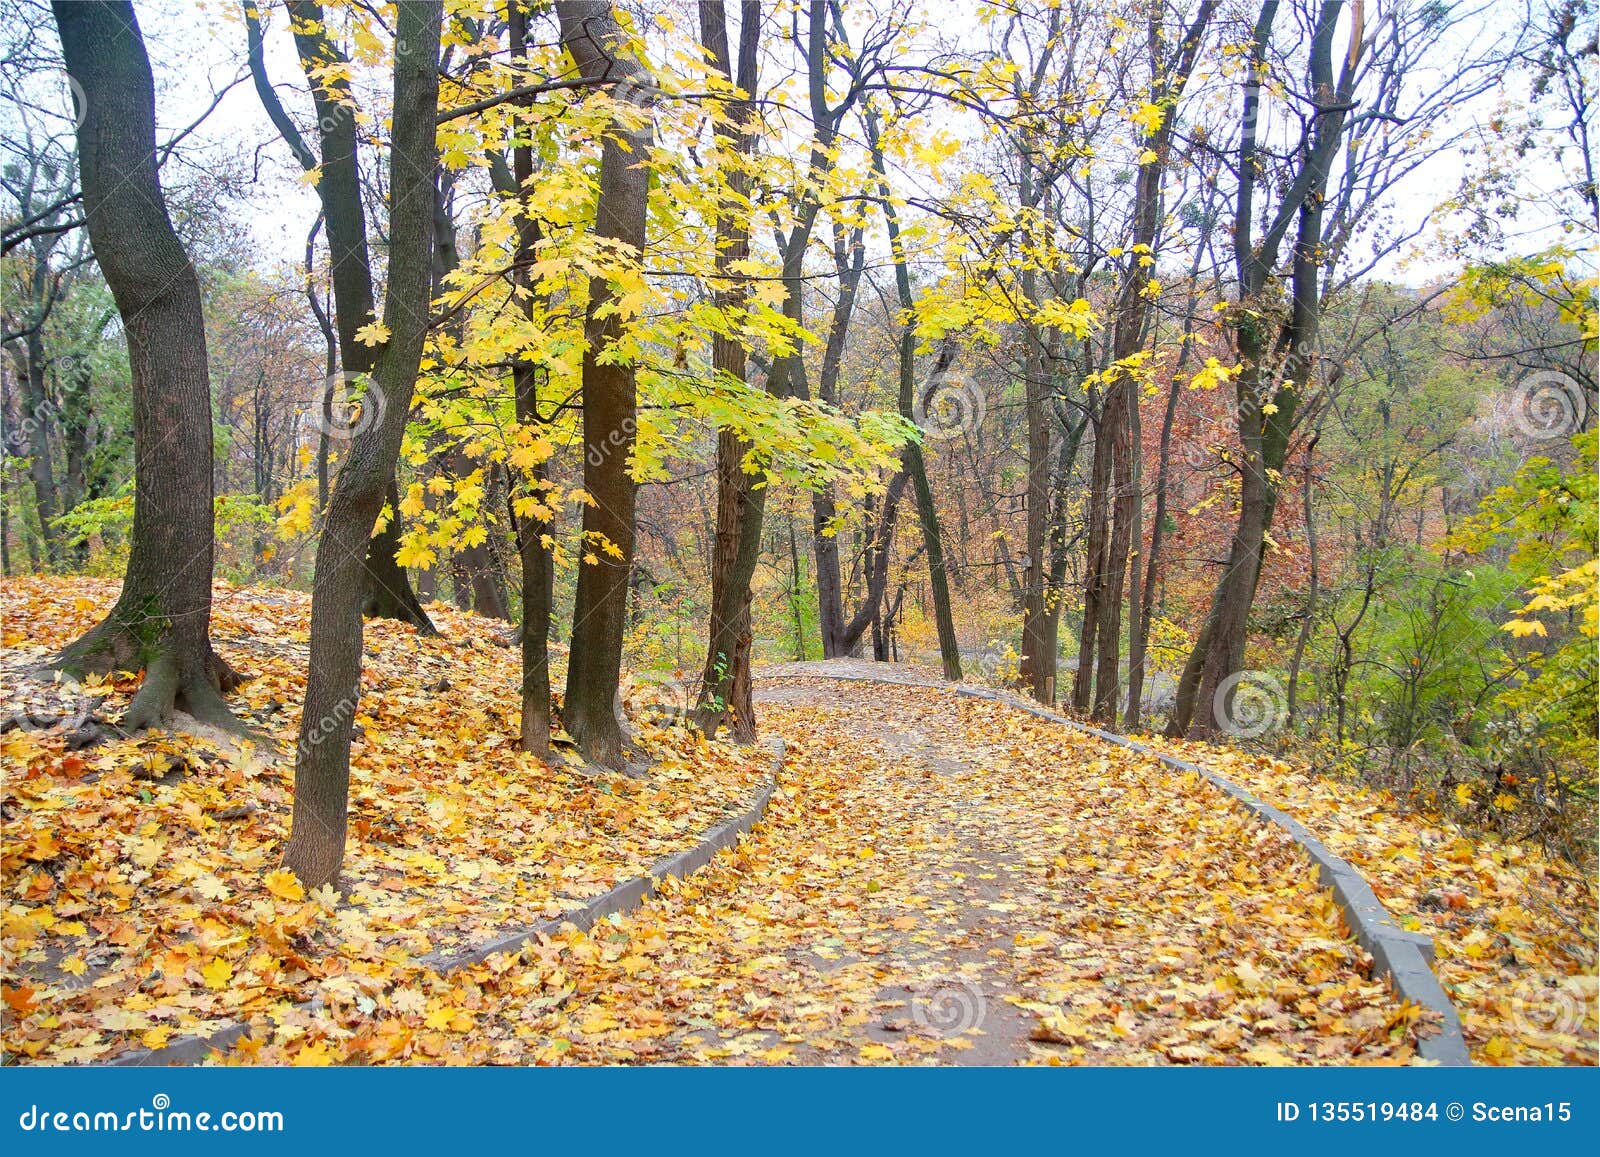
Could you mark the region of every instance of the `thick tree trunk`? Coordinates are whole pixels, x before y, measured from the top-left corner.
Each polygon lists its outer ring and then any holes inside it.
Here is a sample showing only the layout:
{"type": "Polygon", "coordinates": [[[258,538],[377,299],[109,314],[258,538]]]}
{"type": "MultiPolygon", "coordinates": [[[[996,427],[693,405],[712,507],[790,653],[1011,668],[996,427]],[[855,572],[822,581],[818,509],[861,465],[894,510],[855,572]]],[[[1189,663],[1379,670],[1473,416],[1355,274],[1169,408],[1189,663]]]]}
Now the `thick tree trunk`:
{"type": "MultiPolygon", "coordinates": [[[[563,723],[587,759],[604,766],[621,767],[624,741],[614,705],[619,684],[629,576],[633,559],[635,524],[635,486],[628,469],[636,432],[636,395],[633,365],[603,361],[602,356],[622,335],[623,325],[609,280],[593,278],[585,324],[586,346],[582,372],[583,392],[584,488],[593,501],[583,509],[583,560],[579,569],[563,723]]],[[[641,162],[650,140],[650,132],[614,125],[602,144],[595,232],[599,236],[619,241],[641,255],[645,249],[649,171],[641,162]]],[[[563,0],[557,7],[563,43],[585,79],[612,79],[644,90],[648,74],[642,64],[620,51],[625,39],[609,0],[563,0]]]]}
{"type": "Polygon", "coordinates": [[[95,256],[116,301],[127,339],[132,381],[136,487],[130,556],[120,597],[107,618],[60,654],[56,665],[72,671],[144,670],[145,678],[122,720],[128,730],[158,724],[179,708],[211,723],[239,726],[221,697],[242,679],[212,648],[209,637],[214,539],[211,402],[199,281],[167,214],[156,165],[153,76],[131,4],[123,2],[53,4],[68,71],[83,93],[78,146],[84,213],[95,256]]]}
{"type": "Polygon", "coordinates": [[[297,747],[292,827],[283,862],[310,888],[337,881],[345,850],[352,724],[359,704],[367,543],[394,476],[427,328],[431,284],[432,206],[442,4],[437,0],[413,0],[397,9],[389,228],[390,253],[383,321],[390,335],[377,354],[373,386],[387,399],[380,419],[355,435],[333,485],[315,564],[307,682],[297,747]]]}

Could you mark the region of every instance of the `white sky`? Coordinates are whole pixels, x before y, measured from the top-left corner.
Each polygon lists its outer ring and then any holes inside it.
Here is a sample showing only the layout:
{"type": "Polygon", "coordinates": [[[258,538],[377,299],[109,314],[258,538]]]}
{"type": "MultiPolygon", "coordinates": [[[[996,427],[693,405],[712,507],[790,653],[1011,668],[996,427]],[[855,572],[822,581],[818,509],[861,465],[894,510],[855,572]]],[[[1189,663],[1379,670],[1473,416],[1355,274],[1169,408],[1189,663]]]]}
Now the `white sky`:
{"type": "MultiPolygon", "coordinates": [[[[259,177],[238,214],[238,222],[247,228],[259,265],[298,265],[303,255],[305,235],[316,215],[316,197],[301,183],[299,170],[266,119],[248,77],[229,92],[190,141],[191,155],[204,165],[210,157],[231,157],[249,167],[259,156],[259,177]]],[[[136,8],[157,75],[158,139],[163,141],[201,115],[217,91],[244,72],[244,28],[233,0],[136,0],[136,8]]],[[[1455,189],[1469,162],[1456,150],[1432,159],[1407,180],[1394,205],[1401,221],[1421,220],[1441,197],[1455,189]]],[[[1525,253],[1560,239],[1552,214],[1538,212],[1538,201],[1561,183],[1553,163],[1543,157],[1530,160],[1521,174],[1534,203],[1517,224],[1512,248],[1525,253]]],[[[267,67],[292,115],[310,108],[281,9],[273,5],[269,18],[267,67]]],[[[1402,259],[1387,259],[1375,272],[1409,282],[1421,282],[1449,272],[1452,264],[1423,246],[1402,259]]],[[[970,4],[952,5],[947,18],[941,14],[939,32],[946,38],[975,30],[970,4]]],[[[1483,28],[1484,36],[1495,35],[1522,18],[1522,4],[1496,6],[1483,28]]],[[[1492,94],[1459,111],[1458,126],[1483,125],[1492,114],[1498,95],[1492,94]]],[[[1514,106],[1525,102],[1525,94],[1511,90],[1501,95],[1514,106]]]]}

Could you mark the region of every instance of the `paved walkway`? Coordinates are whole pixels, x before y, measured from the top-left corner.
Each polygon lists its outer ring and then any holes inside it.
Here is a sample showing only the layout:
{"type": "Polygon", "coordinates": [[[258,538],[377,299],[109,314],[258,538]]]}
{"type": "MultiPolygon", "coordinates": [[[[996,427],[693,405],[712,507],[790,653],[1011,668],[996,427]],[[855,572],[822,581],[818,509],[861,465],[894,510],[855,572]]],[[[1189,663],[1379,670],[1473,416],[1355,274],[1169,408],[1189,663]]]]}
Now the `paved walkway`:
{"type": "Polygon", "coordinates": [[[581,1060],[760,1063],[1256,1063],[1410,1059],[1402,1012],[1341,932],[1338,916],[1287,836],[1254,822],[1208,785],[1143,758],[992,703],[960,698],[938,688],[868,686],[811,678],[777,669],[763,671],[757,686],[763,733],[784,735],[793,758],[766,821],[730,861],[711,868],[595,939],[613,964],[583,978],[554,1028],[581,1060]]]}

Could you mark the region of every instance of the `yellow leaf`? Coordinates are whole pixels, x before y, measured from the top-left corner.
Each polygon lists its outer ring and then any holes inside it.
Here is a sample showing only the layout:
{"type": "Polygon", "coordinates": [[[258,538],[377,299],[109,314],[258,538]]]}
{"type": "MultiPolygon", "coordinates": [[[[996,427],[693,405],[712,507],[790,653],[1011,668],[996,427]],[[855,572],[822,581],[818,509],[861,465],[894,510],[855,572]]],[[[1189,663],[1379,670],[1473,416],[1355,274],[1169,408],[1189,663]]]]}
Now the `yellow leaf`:
{"type": "Polygon", "coordinates": [[[389,340],[391,333],[388,328],[378,321],[374,321],[360,328],[355,335],[356,340],[362,344],[369,346],[378,346],[389,340]]]}
{"type": "Polygon", "coordinates": [[[293,872],[286,869],[277,869],[264,875],[263,881],[268,891],[282,899],[296,902],[304,900],[305,896],[303,886],[293,872]]]}
{"type": "Polygon", "coordinates": [[[326,1042],[320,1041],[314,1045],[304,1047],[294,1054],[290,1064],[299,1067],[327,1067],[333,1063],[333,1057],[329,1054],[326,1042]]]}
{"type": "Polygon", "coordinates": [[[201,968],[201,973],[207,987],[214,990],[221,990],[227,987],[233,976],[233,968],[231,963],[224,959],[217,958],[201,968]]]}

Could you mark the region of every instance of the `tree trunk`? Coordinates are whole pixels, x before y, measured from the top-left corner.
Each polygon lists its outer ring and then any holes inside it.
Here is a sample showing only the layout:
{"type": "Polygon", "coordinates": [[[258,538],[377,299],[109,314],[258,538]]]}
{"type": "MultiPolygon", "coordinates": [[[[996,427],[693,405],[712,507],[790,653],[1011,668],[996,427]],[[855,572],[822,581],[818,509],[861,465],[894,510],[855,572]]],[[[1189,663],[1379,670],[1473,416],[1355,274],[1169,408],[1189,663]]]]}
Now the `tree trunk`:
{"type": "MultiPolygon", "coordinates": [[[[505,621],[511,621],[506,598],[496,572],[493,548],[486,541],[457,547],[452,553],[451,562],[454,601],[458,608],[505,621]]],[[[452,207],[452,179],[441,172],[435,188],[434,211],[434,297],[439,297],[446,288],[448,277],[459,268],[459,253],[452,207]]],[[[450,478],[456,479],[472,473],[471,461],[463,450],[453,448],[445,454],[444,471],[450,478]]],[[[459,344],[462,336],[458,313],[448,328],[459,344]]],[[[484,511],[493,510],[492,498],[485,497],[484,511]]],[[[486,478],[484,484],[486,497],[492,489],[491,480],[486,478]]]]}
{"type": "MultiPolygon", "coordinates": [[[[23,387],[24,415],[23,428],[29,432],[29,470],[46,556],[52,566],[60,562],[60,535],[53,524],[58,510],[51,441],[51,408],[45,379],[46,361],[40,322],[30,327],[22,346],[25,353],[19,376],[23,387]]],[[[41,262],[35,269],[34,278],[36,288],[41,289],[49,269],[41,262]]]]}
{"type": "MultiPolygon", "coordinates": [[[[844,585],[842,581],[839,542],[833,526],[838,510],[833,488],[829,484],[813,495],[813,534],[818,590],[818,614],[825,658],[844,657],[854,652],[862,631],[849,631],[844,616],[844,585]]],[[[843,356],[865,261],[862,229],[851,231],[848,242],[843,228],[835,227],[834,255],[838,294],[833,310],[818,381],[817,395],[828,405],[837,405],[837,383],[843,364],[843,356]]]]}
{"type": "Polygon", "coordinates": [[[315,564],[307,684],[297,746],[293,818],[283,862],[310,888],[337,881],[342,864],[346,835],[352,725],[360,695],[366,546],[393,480],[427,329],[431,284],[432,190],[437,158],[435,139],[442,4],[437,0],[414,0],[398,7],[395,53],[388,272],[383,322],[391,335],[377,353],[373,386],[387,400],[380,417],[355,435],[333,485],[315,564]]]}
{"type": "MultiPolygon", "coordinates": [[[[753,642],[750,586],[759,556],[767,487],[755,487],[759,476],[745,471],[743,462],[752,447],[729,431],[721,431],[717,447],[717,508],[712,573],[712,615],[694,725],[705,735],[713,738],[724,721],[729,723],[731,737],[738,743],[752,743],[757,736],[750,665],[753,642]]],[[[755,147],[755,104],[761,12],[757,0],[743,0],[737,66],[730,57],[724,4],[717,0],[700,0],[701,42],[712,62],[744,95],[725,104],[725,118],[716,125],[717,144],[733,154],[727,197],[717,217],[717,268],[720,275],[733,277],[731,266],[749,255],[749,228],[743,208],[752,182],[742,163],[755,147]]],[[[743,384],[746,376],[746,351],[737,340],[719,334],[713,340],[713,370],[743,384]]],[[[737,307],[746,296],[742,287],[736,285],[718,296],[721,308],[737,307]]]]}
{"type": "MultiPolygon", "coordinates": [[[[273,123],[304,169],[318,173],[315,187],[322,207],[329,251],[340,362],[345,376],[368,375],[374,368],[378,349],[359,340],[355,334],[375,319],[375,298],[360,180],[355,99],[348,80],[348,62],[329,36],[321,5],[314,0],[284,0],[312,97],[321,149],[320,164],[283,111],[267,77],[258,16],[250,4],[245,4],[249,62],[258,94],[273,123]]],[[[401,531],[395,479],[388,486],[391,514],[383,531],[370,541],[365,567],[363,613],[369,616],[394,618],[413,624],[422,634],[437,634],[397,560],[401,531]]]]}
{"type": "Polygon", "coordinates": [[[1313,457],[1318,435],[1314,433],[1307,443],[1304,468],[1302,497],[1309,561],[1307,604],[1289,666],[1286,684],[1285,728],[1291,732],[1296,728],[1298,687],[1303,659],[1314,629],[1319,597],[1319,549],[1313,505],[1313,457]]]}
{"type": "MultiPolygon", "coordinates": [[[[1047,705],[1055,702],[1059,620],[1047,577],[1046,542],[1049,528],[1051,504],[1051,429],[1048,371],[1040,334],[1030,331],[1027,336],[1028,349],[1024,359],[1025,408],[1028,453],[1026,501],[1026,559],[1020,674],[1032,697],[1047,705]]],[[[1024,270],[1025,283],[1035,279],[1031,270],[1024,270]]]]}
{"type": "MultiPolygon", "coordinates": [[[[1326,190],[1332,163],[1339,150],[1363,47],[1361,9],[1357,6],[1338,84],[1334,83],[1332,43],[1343,5],[1333,0],[1323,0],[1312,35],[1307,78],[1317,109],[1310,122],[1298,169],[1262,239],[1253,242],[1253,195],[1257,169],[1254,111],[1259,102],[1260,68],[1252,67],[1246,74],[1245,129],[1241,139],[1239,208],[1234,229],[1235,259],[1241,306],[1235,321],[1242,370],[1238,379],[1239,427],[1242,446],[1240,509],[1226,570],[1220,576],[1200,646],[1189,660],[1169,733],[1181,726],[1198,738],[1226,729],[1233,717],[1234,676],[1244,670],[1248,623],[1262,569],[1266,537],[1278,497],[1275,482],[1285,463],[1295,410],[1315,373],[1315,350],[1320,322],[1319,268],[1325,256],[1322,228],[1326,190]],[[1259,298],[1277,261],[1278,246],[1294,216],[1299,217],[1294,247],[1288,316],[1270,348],[1259,298]]],[[[1252,54],[1260,61],[1277,11],[1276,0],[1266,0],[1258,20],[1252,54]]]]}
{"type": "MultiPolygon", "coordinates": [[[[509,512],[515,532],[522,577],[521,595],[519,749],[547,759],[551,730],[551,698],[548,643],[553,610],[554,582],[553,555],[546,542],[553,524],[538,512],[550,511],[546,462],[533,464],[523,481],[527,499],[522,516],[517,516],[514,484],[508,491],[509,512]]],[[[518,239],[513,278],[524,292],[520,302],[525,318],[532,322],[537,306],[532,294],[530,268],[541,232],[526,203],[532,197],[533,157],[531,143],[518,143],[512,148],[511,185],[497,189],[502,195],[518,197],[525,203],[517,221],[518,239]]],[[[536,366],[519,359],[513,371],[514,407],[519,427],[531,432],[545,425],[539,402],[539,372],[536,366]]],[[[526,10],[517,5],[508,7],[508,36],[512,53],[526,60],[528,34],[526,10]]]]}
{"type": "Polygon", "coordinates": [[[136,491],[130,555],[121,594],[106,619],[58,655],[56,665],[71,671],[143,670],[146,676],[121,722],[128,730],[161,723],[177,708],[215,724],[239,726],[220,695],[236,688],[242,677],[213,651],[209,636],[214,541],[211,400],[199,282],[166,211],[157,171],[153,77],[131,3],[109,2],[53,4],[68,71],[83,93],[78,148],[84,213],[95,256],[123,319],[132,380],[136,491]]]}
{"type": "MultiPolygon", "coordinates": [[[[605,361],[601,358],[622,335],[623,324],[609,280],[596,276],[591,282],[585,325],[586,347],[582,370],[583,400],[584,488],[593,501],[582,511],[583,557],[579,570],[563,722],[586,758],[603,766],[620,767],[624,758],[622,733],[614,704],[619,685],[629,577],[633,559],[635,524],[635,487],[628,468],[636,433],[635,375],[632,365],[605,361]]],[[[602,143],[595,234],[622,242],[642,256],[646,239],[649,168],[641,163],[651,133],[614,124],[602,143]]],[[[613,79],[645,92],[647,75],[644,65],[618,51],[626,40],[608,0],[567,0],[557,6],[562,40],[584,79],[613,79]]]]}
{"type": "MultiPolygon", "coordinates": [[[[902,452],[902,468],[911,480],[916,498],[924,548],[927,555],[943,674],[948,681],[960,681],[962,676],[958,640],[955,633],[945,561],[936,510],[921,445],[909,441],[902,452]]],[[[905,316],[899,346],[898,406],[901,417],[914,422],[916,410],[914,367],[915,349],[915,303],[910,282],[909,265],[901,237],[898,214],[890,195],[883,152],[879,145],[878,119],[870,110],[867,119],[868,142],[878,182],[895,268],[896,287],[900,306],[905,316]]],[[[936,392],[955,355],[955,343],[947,337],[941,346],[925,397],[936,392]]]]}
{"type": "MultiPolygon", "coordinates": [[[[1139,382],[1132,367],[1124,364],[1143,347],[1152,304],[1144,288],[1149,275],[1142,261],[1152,255],[1160,235],[1163,176],[1167,166],[1176,107],[1191,72],[1216,3],[1203,2],[1170,60],[1162,60],[1161,16],[1158,9],[1149,19],[1147,45],[1154,79],[1155,102],[1168,109],[1161,124],[1150,133],[1136,179],[1132,236],[1119,284],[1111,354],[1113,367],[1096,436],[1095,493],[1090,498],[1090,519],[1109,520],[1109,529],[1091,527],[1090,567],[1086,568],[1084,627],[1074,702],[1080,711],[1090,703],[1088,661],[1097,658],[1092,699],[1094,720],[1114,724],[1118,711],[1122,605],[1130,551],[1143,546],[1136,529],[1142,520],[1141,449],[1138,439],[1139,382]],[[1092,604],[1096,621],[1091,628],[1088,620],[1092,604]]],[[[1137,571],[1132,585],[1131,619],[1137,619],[1137,571]]]]}

